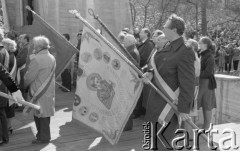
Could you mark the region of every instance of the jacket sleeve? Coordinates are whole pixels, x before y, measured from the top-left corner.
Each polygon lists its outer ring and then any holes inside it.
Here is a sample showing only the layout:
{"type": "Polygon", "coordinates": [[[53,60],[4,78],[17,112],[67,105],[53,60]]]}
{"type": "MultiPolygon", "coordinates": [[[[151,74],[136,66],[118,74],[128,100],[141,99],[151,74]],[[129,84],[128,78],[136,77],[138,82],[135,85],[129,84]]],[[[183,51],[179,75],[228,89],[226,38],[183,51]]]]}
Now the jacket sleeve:
{"type": "Polygon", "coordinates": [[[194,99],[195,81],[195,71],[194,64],[195,58],[194,53],[191,49],[187,48],[185,48],[180,56],[180,59],[178,64],[177,67],[178,74],[179,88],[178,107],[178,111],[181,113],[185,113],[189,114],[191,108],[191,104],[194,99]]]}
{"type": "Polygon", "coordinates": [[[212,75],[214,74],[214,59],[212,56],[210,57],[206,60],[205,65],[206,68],[202,70],[201,68],[200,78],[208,78],[212,75]]]}
{"type": "Polygon", "coordinates": [[[24,77],[24,86],[27,88],[36,78],[38,74],[40,69],[39,64],[36,58],[34,58],[31,60],[26,73],[24,77]]]}
{"type": "Polygon", "coordinates": [[[2,64],[0,64],[0,79],[8,89],[11,93],[15,92],[19,89],[17,85],[5,68],[4,68],[2,64]]]}

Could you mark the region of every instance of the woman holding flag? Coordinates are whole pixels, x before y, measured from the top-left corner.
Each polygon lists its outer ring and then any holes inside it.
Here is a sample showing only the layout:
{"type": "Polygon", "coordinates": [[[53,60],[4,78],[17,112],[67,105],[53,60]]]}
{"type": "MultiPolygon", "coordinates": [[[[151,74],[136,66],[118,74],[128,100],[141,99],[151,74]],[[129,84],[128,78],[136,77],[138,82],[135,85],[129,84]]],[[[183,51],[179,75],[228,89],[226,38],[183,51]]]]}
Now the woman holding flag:
{"type": "MultiPolygon", "coordinates": [[[[178,115],[174,114],[174,110],[167,104],[159,94],[152,89],[150,92],[146,110],[146,121],[152,122],[154,127],[153,128],[154,133],[160,138],[154,140],[158,141],[152,143],[158,145],[153,147],[153,149],[156,150],[166,151],[174,147],[169,145],[172,144],[172,140],[175,136],[175,130],[181,126],[181,121],[184,121],[190,119],[189,113],[191,108],[192,101],[194,100],[195,78],[195,72],[194,65],[195,57],[194,53],[191,48],[187,47],[182,36],[184,32],[185,28],[185,24],[184,20],[176,15],[171,15],[164,26],[163,32],[170,43],[166,46],[160,51],[156,51],[153,55],[150,60],[150,66],[147,73],[145,73],[145,77],[150,80],[169,98],[174,101],[180,114],[178,115]],[[157,122],[159,127],[155,127],[157,122]]],[[[146,78],[144,81],[147,82],[146,78]]]]}

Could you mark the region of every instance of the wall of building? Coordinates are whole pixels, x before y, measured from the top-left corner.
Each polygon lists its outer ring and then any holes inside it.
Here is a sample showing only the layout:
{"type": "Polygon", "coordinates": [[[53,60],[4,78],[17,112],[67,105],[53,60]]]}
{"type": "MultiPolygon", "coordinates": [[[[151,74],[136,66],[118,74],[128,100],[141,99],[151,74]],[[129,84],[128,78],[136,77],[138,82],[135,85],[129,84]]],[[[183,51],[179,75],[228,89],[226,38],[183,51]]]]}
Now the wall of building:
{"type": "MultiPolygon", "coordinates": [[[[81,30],[83,26],[81,22],[68,12],[69,10],[74,9],[78,10],[83,17],[88,19],[91,24],[96,28],[100,29],[100,25],[87,13],[88,8],[93,8],[96,14],[98,14],[101,19],[109,28],[116,36],[120,30],[126,27],[131,28],[131,23],[130,10],[128,0],[34,0],[34,10],[48,23],[61,33],[69,33],[71,37],[71,42],[76,44],[76,34],[81,30]]],[[[10,24],[12,29],[20,31],[27,27],[21,28],[23,27],[22,14],[23,14],[21,9],[24,7],[20,5],[25,3],[21,2],[27,0],[7,0],[7,6],[10,24]]]]}

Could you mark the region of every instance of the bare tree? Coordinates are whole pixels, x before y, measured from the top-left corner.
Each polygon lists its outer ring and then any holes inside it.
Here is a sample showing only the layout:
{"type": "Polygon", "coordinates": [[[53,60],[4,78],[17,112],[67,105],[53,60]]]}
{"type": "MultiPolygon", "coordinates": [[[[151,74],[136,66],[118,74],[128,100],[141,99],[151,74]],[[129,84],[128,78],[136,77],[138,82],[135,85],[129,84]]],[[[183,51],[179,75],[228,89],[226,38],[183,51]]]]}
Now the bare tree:
{"type": "Polygon", "coordinates": [[[143,27],[147,26],[146,25],[146,22],[148,14],[148,11],[150,0],[148,0],[144,3],[146,4],[143,4],[144,8],[144,20],[143,27]]]}
{"type": "Polygon", "coordinates": [[[129,1],[130,9],[131,13],[132,25],[134,27],[136,19],[136,14],[137,16],[136,9],[134,3],[130,0],[129,1]]]}
{"type": "Polygon", "coordinates": [[[208,0],[201,0],[201,14],[202,20],[201,27],[202,33],[203,35],[207,35],[207,8],[208,0]]]}

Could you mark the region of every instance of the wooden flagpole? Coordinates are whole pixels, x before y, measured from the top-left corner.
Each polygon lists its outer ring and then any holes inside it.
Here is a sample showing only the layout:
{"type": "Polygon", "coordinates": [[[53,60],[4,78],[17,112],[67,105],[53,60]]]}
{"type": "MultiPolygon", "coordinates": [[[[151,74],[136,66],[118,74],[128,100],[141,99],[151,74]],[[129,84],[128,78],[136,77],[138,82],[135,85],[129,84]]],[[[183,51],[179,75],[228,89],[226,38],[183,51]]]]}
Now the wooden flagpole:
{"type": "MultiPolygon", "coordinates": [[[[81,17],[80,12],[79,14],[77,10],[72,10],[68,11],[72,14],[73,14],[82,21],[84,25],[85,25],[89,28],[100,38],[110,47],[120,56],[123,60],[135,70],[138,74],[140,76],[143,78],[144,78],[143,74],[144,74],[141,70],[134,65],[129,59],[120,52],[109,42],[96,31],[85,19],[81,17]]],[[[172,107],[177,115],[179,115],[180,114],[178,110],[176,105],[172,103],[173,101],[171,100],[163,93],[149,80],[148,81],[149,85],[161,96],[162,96],[165,101],[172,107]]],[[[200,129],[193,123],[194,122],[190,119],[185,121],[194,129],[200,129]]],[[[208,137],[205,135],[200,135],[207,143],[208,141],[208,137]]],[[[215,145],[219,146],[218,144],[214,143],[215,145]]],[[[117,41],[116,41],[117,43],[119,42],[117,41]]],[[[123,49],[125,49],[124,46],[123,49]]]]}
{"type": "Polygon", "coordinates": [[[57,82],[55,82],[56,84],[60,86],[60,87],[64,89],[68,92],[69,92],[71,91],[59,83],[57,82]]]}
{"type": "Polygon", "coordinates": [[[88,9],[89,14],[95,18],[93,19],[96,19],[104,29],[104,30],[108,31],[107,32],[110,36],[116,43],[124,52],[130,60],[131,62],[132,60],[133,64],[139,68],[140,68],[138,64],[134,58],[132,56],[124,47],[113,34],[108,28],[97,15],[95,15],[94,11],[92,9],[88,9]]]}
{"type": "MultiPolygon", "coordinates": [[[[33,104],[29,102],[27,102],[24,100],[18,100],[17,102],[23,105],[28,106],[37,110],[40,110],[40,106],[33,104]]],[[[0,92],[0,96],[5,97],[3,98],[11,99],[9,100],[15,101],[15,100],[12,96],[2,92],[0,92]]]]}

